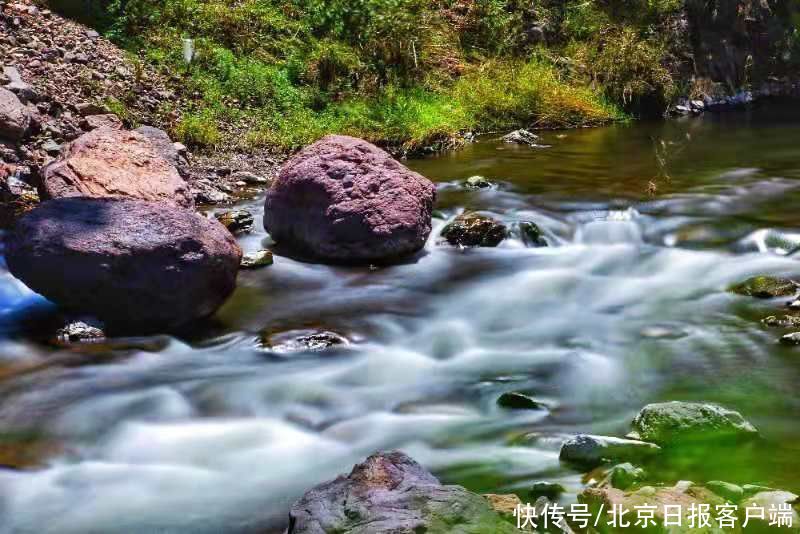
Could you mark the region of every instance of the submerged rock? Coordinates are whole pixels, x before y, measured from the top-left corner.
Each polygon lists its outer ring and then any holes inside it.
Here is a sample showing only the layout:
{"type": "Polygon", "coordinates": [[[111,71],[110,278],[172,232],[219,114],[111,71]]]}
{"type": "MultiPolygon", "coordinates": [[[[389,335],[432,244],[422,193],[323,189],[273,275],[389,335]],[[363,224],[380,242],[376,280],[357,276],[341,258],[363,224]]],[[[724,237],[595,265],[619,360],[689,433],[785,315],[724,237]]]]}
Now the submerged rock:
{"type": "Polygon", "coordinates": [[[517,224],[520,237],[525,245],[531,247],[547,247],[548,243],[538,225],[529,221],[524,221],[517,224]]]}
{"type": "Polygon", "coordinates": [[[789,333],[781,337],[779,341],[782,345],[791,346],[795,346],[800,345],[800,332],[792,332],[794,333],[789,333]]]}
{"type": "MultiPolygon", "coordinates": [[[[682,525],[690,525],[689,516],[692,510],[698,510],[700,506],[709,506],[713,517],[717,506],[724,505],[725,501],[707,489],[688,483],[679,483],[672,488],[646,486],[632,492],[626,492],[620,489],[608,487],[586,489],[578,497],[579,502],[587,504],[593,518],[600,517],[599,531],[607,533],[629,532],[633,530],[641,531],[641,526],[634,527],[637,517],[637,509],[646,506],[654,507],[652,519],[652,523],[648,523],[648,532],[682,532],[688,528],[672,530],[677,527],[664,527],[664,521],[668,514],[674,519],[674,513],[681,513],[682,525]],[[610,510],[615,508],[630,511],[622,518],[630,523],[628,528],[612,524],[610,510]]],[[[727,531],[720,528],[713,519],[710,526],[691,529],[691,532],[710,534],[722,534],[727,531]]]]}
{"type": "Polygon", "coordinates": [[[241,209],[226,211],[215,214],[215,218],[233,234],[236,235],[249,232],[252,230],[254,223],[254,217],[249,211],[241,209]]]}
{"type": "Polygon", "coordinates": [[[337,262],[361,263],[393,259],[413,253],[422,248],[431,230],[431,213],[436,195],[435,187],[429,180],[405,167],[382,150],[363,140],[345,136],[330,135],[304,149],[285,164],[266,194],[264,223],[266,229],[278,244],[321,259],[337,262]]]}
{"type": "Polygon", "coordinates": [[[493,188],[494,184],[483,176],[476,175],[468,178],[465,182],[465,186],[470,189],[488,189],[493,188]]]}
{"type": "Polygon", "coordinates": [[[256,269],[268,266],[274,263],[273,253],[268,249],[261,250],[245,254],[242,258],[240,265],[240,269],[256,269]]]}
{"type": "Polygon", "coordinates": [[[322,484],[310,490],[291,507],[287,534],[319,534],[335,532],[341,534],[373,534],[382,533],[405,534],[487,534],[506,534],[521,532],[493,510],[486,499],[459,486],[444,485],[412,459],[400,452],[386,452],[375,454],[353,468],[350,474],[322,484]]]}
{"type": "Polygon", "coordinates": [[[788,296],[792,296],[796,294],[798,290],[798,286],[794,281],[787,279],[768,276],[758,276],[750,278],[739,284],[731,286],[728,291],[741,295],[764,299],[788,296]]]}
{"type": "Polygon", "coordinates": [[[194,200],[187,183],[183,180],[174,166],[162,156],[156,147],[145,137],[138,133],[104,127],[92,131],[78,138],[65,148],[57,159],[42,170],[41,192],[44,199],[71,197],[124,197],[141,200],[167,202],[190,208],[194,208],[194,200]]]}
{"type": "Polygon", "coordinates": [[[793,328],[800,327],[800,316],[790,315],[784,315],[782,316],[768,316],[761,321],[766,327],[787,328],[793,328]]]}
{"type": "Polygon", "coordinates": [[[10,272],[35,291],[68,310],[92,315],[112,326],[127,330],[170,330],[214,313],[234,290],[242,252],[231,234],[217,222],[170,204],[115,198],[64,198],[44,203],[19,220],[6,241],[6,257],[10,272]]]}
{"type": "Polygon", "coordinates": [[[334,347],[341,346],[346,346],[350,344],[349,340],[345,337],[337,333],[329,331],[296,330],[294,331],[285,332],[274,334],[268,334],[262,335],[262,344],[267,348],[278,353],[287,353],[307,351],[320,351],[334,347]]]}
{"type": "Polygon", "coordinates": [[[69,322],[63,327],[56,332],[56,342],[60,344],[87,343],[99,342],[105,340],[106,336],[102,322],[92,318],[81,318],[69,322]]]}
{"type": "Polygon", "coordinates": [[[578,435],[563,443],[560,452],[560,460],[585,467],[592,468],[607,462],[626,461],[637,461],[651,457],[659,453],[660,447],[654,444],[636,440],[604,436],[584,435],[578,435]]]}
{"type": "Polygon", "coordinates": [[[489,217],[474,213],[465,213],[460,215],[443,229],[441,235],[451,245],[467,247],[496,247],[507,237],[508,231],[505,225],[489,217]]]}
{"type": "Polygon", "coordinates": [[[633,430],[629,437],[655,443],[662,446],[684,444],[699,441],[741,439],[751,439],[758,436],[758,432],[754,426],[744,419],[740,413],[712,404],[675,401],[671,402],[651,404],[642,409],[632,422],[633,430]]]}
{"type": "Polygon", "coordinates": [[[519,144],[531,146],[537,145],[540,137],[524,129],[523,129],[513,131],[502,137],[503,142],[511,144],[519,144]]]}
{"type": "Polygon", "coordinates": [[[498,398],[497,403],[500,407],[515,410],[545,410],[546,406],[526,394],[518,392],[505,392],[498,398]]]}

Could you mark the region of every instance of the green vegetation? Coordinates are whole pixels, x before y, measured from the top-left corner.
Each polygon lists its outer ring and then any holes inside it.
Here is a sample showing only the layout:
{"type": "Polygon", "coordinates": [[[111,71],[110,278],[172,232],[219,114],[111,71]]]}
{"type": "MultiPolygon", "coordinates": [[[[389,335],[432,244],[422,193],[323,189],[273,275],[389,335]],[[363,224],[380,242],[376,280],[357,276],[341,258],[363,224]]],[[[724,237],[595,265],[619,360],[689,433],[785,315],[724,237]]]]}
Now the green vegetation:
{"type": "Polygon", "coordinates": [[[174,76],[188,98],[175,132],[186,144],[213,145],[231,140],[255,146],[299,147],[329,132],[347,133],[411,151],[454,142],[464,133],[524,127],[555,128],[597,125],[633,115],[662,113],[676,92],[675,26],[684,9],[683,0],[396,0],[86,0],[94,3],[91,22],[139,57],[174,76]],[[190,66],[183,65],[181,38],[195,38],[197,56],[190,66]]]}

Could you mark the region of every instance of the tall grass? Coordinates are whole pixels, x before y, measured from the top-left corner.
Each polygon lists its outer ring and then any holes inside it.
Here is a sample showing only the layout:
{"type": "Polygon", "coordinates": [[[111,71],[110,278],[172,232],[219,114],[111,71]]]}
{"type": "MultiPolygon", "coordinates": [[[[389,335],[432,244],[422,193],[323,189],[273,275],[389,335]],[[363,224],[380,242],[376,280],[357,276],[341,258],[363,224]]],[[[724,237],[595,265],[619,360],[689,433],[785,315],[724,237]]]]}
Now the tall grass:
{"type": "MultiPolygon", "coordinates": [[[[91,0],[102,7],[107,34],[180,81],[187,97],[174,132],[185,144],[214,145],[233,142],[252,147],[270,145],[290,150],[331,132],[347,133],[409,151],[445,143],[461,134],[523,127],[560,128],[596,125],[622,118],[619,93],[604,86],[637,81],[647,70],[634,71],[629,80],[617,72],[616,58],[590,55],[598,46],[574,49],[582,62],[596,59],[610,74],[571,68],[575,61],[559,59],[568,48],[563,36],[570,33],[583,42],[592,42],[598,27],[612,24],[614,16],[602,4],[577,0],[547,0],[536,4],[517,0],[91,0]],[[180,37],[192,37],[196,40],[197,59],[189,68],[181,63],[180,37]],[[548,53],[539,50],[544,26],[550,27],[548,53]],[[219,131],[244,133],[236,139],[219,131]]],[[[657,6],[678,0],[625,0],[633,12],[649,13],[657,6]]],[[[659,63],[658,50],[640,60],[659,63]]]]}

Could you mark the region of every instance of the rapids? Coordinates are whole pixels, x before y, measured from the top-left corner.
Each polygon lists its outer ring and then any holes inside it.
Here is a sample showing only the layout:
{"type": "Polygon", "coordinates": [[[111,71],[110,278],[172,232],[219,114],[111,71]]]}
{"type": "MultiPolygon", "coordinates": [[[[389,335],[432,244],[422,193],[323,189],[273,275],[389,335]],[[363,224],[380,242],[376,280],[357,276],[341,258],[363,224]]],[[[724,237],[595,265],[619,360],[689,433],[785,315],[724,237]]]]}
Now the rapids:
{"type": "MultiPolygon", "coordinates": [[[[56,437],[59,447],[40,470],[0,470],[0,533],[238,533],[282,531],[289,505],[307,489],[344,471],[377,449],[401,448],[449,483],[460,483],[475,491],[508,492],[545,479],[567,487],[566,503],[581,489],[581,473],[558,463],[560,438],[580,431],[624,436],[634,414],[648,402],[677,399],[716,401],[743,412],[766,436],[768,447],[757,451],[710,450],[702,469],[662,473],[664,478],[759,483],[799,492],[800,452],[800,352],[775,343],[782,331],[763,328],[759,319],[780,312],[784,302],[756,301],[728,294],[724,288],[754,274],[799,275],[797,259],[787,255],[800,241],[800,112],[784,107],[682,121],[628,124],[593,130],[542,133],[547,148],[508,147],[489,135],[458,152],[407,163],[439,184],[439,219],[424,251],[404,264],[371,269],[305,264],[277,254],[274,266],[240,273],[238,290],[213,321],[181,336],[134,340],[133,348],[107,348],[100,363],[52,369],[1,385],[0,428],[23,428],[56,437]],[[438,243],[442,225],[465,208],[482,210],[508,223],[530,220],[541,226],[551,247],[529,248],[512,238],[495,249],[458,250],[438,243]],[[310,328],[331,330],[349,337],[351,345],[322,352],[279,354],[259,348],[259,333],[310,328]],[[548,411],[504,411],[494,403],[502,391],[527,390],[550,407],[548,411]],[[459,183],[477,173],[497,184],[496,188],[468,192],[459,183]]],[[[33,357],[50,358],[62,352],[36,340],[54,309],[4,272],[0,280],[0,364],[33,357]]],[[[261,227],[261,198],[241,203],[258,215],[255,232],[240,240],[245,251],[257,250],[268,238],[261,227]]]]}

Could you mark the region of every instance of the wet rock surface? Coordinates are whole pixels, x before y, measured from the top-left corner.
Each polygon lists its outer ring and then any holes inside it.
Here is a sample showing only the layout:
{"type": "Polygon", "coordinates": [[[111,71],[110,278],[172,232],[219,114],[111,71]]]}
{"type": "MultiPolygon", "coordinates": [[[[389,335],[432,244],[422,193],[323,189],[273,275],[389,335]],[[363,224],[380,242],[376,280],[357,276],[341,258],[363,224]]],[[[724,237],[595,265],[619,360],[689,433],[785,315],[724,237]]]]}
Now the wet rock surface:
{"type": "Polygon", "coordinates": [[[779,328],[795,328],[800,327],[800,316],[792,315],[785,315],[781,316],[768,316],[762,320],[762,324],[768,327],[779,328]]]}
{"type": "Polygon", "coordinates": [[[793,332],[782,336],[779,340],[780,344],[787,346],[796,346],[800,345],[800,332],[793,332]]]}
{"type": "Polygon", "coordinates": [[[527,130],[521,129],[513,131],[502,137],[503,142],[510,144],[515,144],[531,146],[537,146],[540,137],[527,130]]]}
{"type": "Polygon", "coordinates": [[[249,270],[262,268],[273,264],[274,260],[273,253],[269,250],[266,249],[248,253],[243,256],[241,261],[240,268],[249,270]]]}
{"type": "Polygon", "coordinates": [[[450,245],[466,247],[497,247],[508,235],[508,230],[505,225],[487,216],[471,212],[460,215],[443,229],[441,235],[450,245]]]}
{"type": "Polygon", "coordinates": [[[344,136],[327,136],[297,154],[286,163],[268,191],[265,203],[264,227],[278,244],[323,260],[356,263],[394,259],[417,251],[422,248],[431,230],[431,213],[435,196],[435,187],[430,181],[400,164],[382,150],[362,140],[344,136]]]}
{"type": "Polygon", "coordinates": [[[651,457],[659,453],[660,449],[657,445],[637,440],[612,437],[608,436],[579,435],[564,442],[560,451],[560,459],[565,462],[588,468],[596,467],[606,462],[623,461],[637,461],[651,457]]]}
{"type": "Polygon", "coordinates": [[[282,332],[273,334],[269,333],[262,334],[262,342],[263,346],[277,353],[291,353],[307,351],[311,351],[315,352],[337,347],[346,347],[351,342],[344,336],[335,332],[322,330],[293,330],[295,331],[282,332]]]}
{"type": "Polygon", "coordinates": [[[220,212],[215,214],[215,218],[233,234],[237,235],[249,232],[252,230],[254,223],[254,217],[248,210],[239,209],[235,210],[220,212]]]}
{"type": "Polygon", "coordinates": [[[458,534],[515,533],[519,531],[493,510],[487,500],[458,486],[445,486],[412,459],[399,451],[374,454],[364,462],[355,466],[350,474],[320,485],[310,490],[292,506],[287,534],[321,534],[335,532],[346,534],[373,534],[382,533],[409,534],[458,534]]]}
{"type": "Polygon", "coordinates": [[[104,340],[106,336],[102,322],[91,318],[78,318],[70,321],[56,332],[56,343],[68,345],[74,343],[89,343],[98,342],[104,340]]]}
{"type": "Polygon", "coordinates": [[[65,148],[60,157],[42,170],[42,182],[41,191],[44,199],[80,196],[85,197],[127,197],[141,200],[170,202],[185,207],[194,207],[194,201],[187,183],[183,180],[174,166],[164,158],[155,146],[141,134],[107,128],[100,128],[82,136],[65,148]]]}
{"type": "Polygon", "coordinates": [[[525,245],[529,247],[539,248],[540,247],[547,247],[548,243],[544,236],[543,231],[535,223],[528,221],[522,221],[516,225],[516,231],[525,245]]]}
{"type": "Polygon", "coordinates": [[[242,253],[231,234],[218,223],[170,204],[118,199],[65,198],[46,202],[19,220],[6,241],[8,266],[12,274],[34,290],[68,310],[90,314],[117,328],[127,330],[168,330],[210,315],[223,303],[234,289],[242,253]],[[60,265],[58,272],[53,272],[52,265],[60,265]]]}
{"type": "Polygon", "coordinates": [[[787,279],[768,276],[758,276],[750,278],[739,284],[734,285],[729,288],[730,292],[741,295],[764,299],[779,297],[793,296],[798,292],[798,286],[794,281],[787,279]]]}
{"type": "Polygon", "coordinates": [[[524,393],[518,392],[506,392],[499,397],[497,401],[498,406],[506,409],[517,410],[544,410],[548,407],[542,403],[536,400],[532,397],[524,393]]]}
{"type": "Polygon", "coordinates": [[[633,421],[630,437],[664,446],[685,444],[702,441],[748,440],[758,437],[758,430],[739,413],[714,404],[681,402],[674,402],[650,404],[642,409],[633,421]]]}

